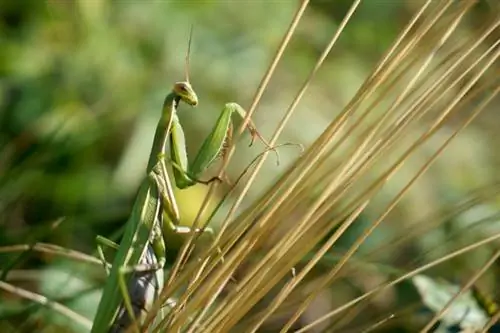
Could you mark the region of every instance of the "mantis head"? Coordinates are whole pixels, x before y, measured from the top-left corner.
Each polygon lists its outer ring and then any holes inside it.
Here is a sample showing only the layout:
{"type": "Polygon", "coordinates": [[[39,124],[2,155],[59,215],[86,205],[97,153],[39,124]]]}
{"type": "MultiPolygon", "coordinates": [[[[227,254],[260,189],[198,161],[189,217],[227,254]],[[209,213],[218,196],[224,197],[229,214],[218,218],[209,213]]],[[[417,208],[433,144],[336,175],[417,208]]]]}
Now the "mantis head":
{"type": "Polygon", "coordinates": [[[173,90],[174,93],[184,102],[192,106],[197,106],[198,102],[198,98],[195,92],[191,86],[189,82],[185,81],[183,82],[179,82],[175,83],[173,90]]]}

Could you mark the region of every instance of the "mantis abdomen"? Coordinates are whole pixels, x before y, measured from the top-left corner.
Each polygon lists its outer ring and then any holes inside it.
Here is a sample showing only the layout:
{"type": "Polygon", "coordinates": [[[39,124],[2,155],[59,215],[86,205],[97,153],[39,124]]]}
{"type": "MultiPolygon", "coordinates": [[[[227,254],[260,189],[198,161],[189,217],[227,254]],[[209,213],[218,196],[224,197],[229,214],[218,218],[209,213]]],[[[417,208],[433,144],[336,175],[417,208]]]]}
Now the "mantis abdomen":
{"type": "MultiPolygon", "coordinates": [[[[132,273],[128,284],[128,290],[135,317],[139,322],[142,322],[153,303],[158,297],[164,283],[164,274],[162,269],[138,272],[132,273]]],[[[124,333],[133,323],[133,322],[122,301],[118,313],[108,333],[124,333]]],[[[148,246],[147,251],[139,264],[153,267],[157,266],[158,262],[152,247],[148,246]]]]}

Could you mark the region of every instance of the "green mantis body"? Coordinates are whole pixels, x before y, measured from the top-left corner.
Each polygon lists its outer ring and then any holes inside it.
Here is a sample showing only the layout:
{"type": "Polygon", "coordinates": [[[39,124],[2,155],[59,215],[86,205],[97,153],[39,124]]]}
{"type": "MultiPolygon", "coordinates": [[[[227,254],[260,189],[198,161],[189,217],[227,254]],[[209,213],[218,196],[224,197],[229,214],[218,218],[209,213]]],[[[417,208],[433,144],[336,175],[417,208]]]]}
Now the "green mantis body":
{"type": "MultiPolygon", "coordinates": [[[[165,99],[161,117],[157,126],[147,168],[147,174],[140,187],[130,216],[125,227],[125,231],[107,279],[91,332],[96,333],[110,332],[119,312],[120,306],[124,305],[133,322],[137,324],[131,299],[128,295],[126,273],[149,272],[162,269],[166,260],[166,250],[162,230],[162,224],[179,233],[189,232],[189,228],[179,226],[180,216],[165,162],[165,156],[170,155],[175,183],[178,188],[185,188],[200,182],[197,178],[219,155],[223,154],[225,145],[231,138],[231,116],[235,112],[244,117],[246,112],[236,103],[227,103],[216,124],[200,149],[192,164],[188,165],[184,134],[176,113],[180,101],[192,106],[198,105],[198,97],[188,82],[178,82],[165,99]],[[157,261],[152,264],[143,264],[150,243],[157,261]],[[167,142],[171,144],[167,155],[167,142]]],[[[253,137],[258,134],[253,125],[247,126],[253,137]]]]}

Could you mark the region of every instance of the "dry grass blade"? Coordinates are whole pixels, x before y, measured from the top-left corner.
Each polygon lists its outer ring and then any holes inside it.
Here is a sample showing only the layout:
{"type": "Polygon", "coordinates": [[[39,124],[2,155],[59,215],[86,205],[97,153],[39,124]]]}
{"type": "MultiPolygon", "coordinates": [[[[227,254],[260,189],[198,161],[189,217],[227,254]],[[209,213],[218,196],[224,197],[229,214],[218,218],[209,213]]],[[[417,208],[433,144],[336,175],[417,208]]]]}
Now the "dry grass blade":
{"type": "MultiPolygon", "coordinates": [[[[288,30],[283,39],[277,52],[258,89],[251,106],[233,141],[232,145],[228,149],[227,156],[224,160],[223,164],[219,173],[219,177],[221,177],[234,152],[234,144],[244,130],[257,106],[260,99],[268,84],[270,79],[290,40],[293,35],[298,24],[309,2],[308,0],[303,0],[297,10],[296,14],[291,23],[288,30]]],[[[176,276],[178,271],[184,262],[197,233],[191,233],[191,237],[188,238],[182,247],[169,276],[167,284],[168,287],[176,276]]],[[[208,205],[208,203],[215,189],[216,183],[212,183],[206,196],[193,223],[193,229],[200,227],[199,225],[201,216],[208,205]]],[[[263,160],[268,155],[265,153],[262,158],[263,160]]],[[[205,226],[201,226],[203,229],[205,226]]]]}
{"type": "MultiPolygon", "coordinates": [[[[461,202],[449,208],[444,212],[437,213],[429,215],[412,223],[409,223],[405,233],[390,240],[362,258],[365,260],[375,259],[377,255],[381,255],[385,252],[391,251],[423,235],[430,230],[437,227],[445,221],[450,220],[457,216],[478,205],[497,200],[498,195],[500,195],[500,183],[496,183],[477,189],[474,194],[472,192],[470,198],[466,198],[461,202]]],[[[496,220],[497,218],[496,214],[490,218],[486,218],[474,224],[476,226],[481,223],[496,220]]],[[[413,263],[412,261],[410,264],[415,263],[416,257],[413,263]]]]}
{"type": "Polygon", "coordinates": [[[420,332],[425,333],[429,331],[438,321],[449,309],[449,308],[458,297],[471,288],[474,284],[495,262],[500,256],[500,250],[494,254],[488,262],[484,264],[478,272],[472,276],[469,280],[459,291],[455,296],[450,299],[448,303],[444,306],[442,310],[438,312],[420,332]]]}
{"type": "MultiPolygon", "coordinates": [[[[293,101],[286,114],[275,134],[271,140],[271,144],[273,145],[286,122],[290,117],[313,78],[317,71],[318,71],[348,22],[351,18],[360,2],[358,1],[353,3],[350,9],[329,43],[318,60],[314,68],[293,101]]],[[[257,167],[254,169],[249,181],[248,181],[247,185],[238,198],[229,213],[225,221],[226,223],[234,212],[237,206],[241,201],[242,197],[250,185],[252,180],[257,173],[260,165],[262,165],[263,157],[258,163],[257,167]]],[[[243,253],[236,253],[232,256],[225,259],[230,261],[233,257],[236,261],[227,264],[226,267],[230,268],[238,267],[241,263],[242,259],[246,257],[252,249],[251,245],[245,249],[243,253]]],[[[226,281],[222,283],[227,283],[227,277],[233,276],[234,270],[226,272],[221,271],[219,276],[225,276],[226,281]]],[[[266,219],[265,214],[261,219],[262,223],[265,223],[266,219]]],[[[250,274],[245,279],[249,279],[254,275],[250,274]]],[[[206,308],[212,304],[205,304],[205,308],[206,308]]],[[[233,320],[237,320],[236,316],[232,316],[233,320]]],[[[214,322],[214,326],[218,326],[218,324],[214,322]]],[[[254,271],[257,272],[258,268],[254,271]]],[[[211,315],[215,317],[215,314],[211,315]]]]}
{"type": "Polygon", "coordinates": [[[41,243],[40,242],[32,245],[26,244],[20,244],[5,246],[0,247],[0,253],[25,252],[29,251],[33,251],[50,254],[57,255],[63,257],[97,265],[102,266],[102,262],[97,258],[86,254],[82,252],[66,248],[55,244],[41,243]]]}
{"type": "MultiPolygon", "coordinates": [[[[349,20],[359,4],[359,0],[352,5],[352,6],[345,18],[337,30],[329,44],[325,49],[314,68],[301,89],[292,103],[281,123],[280,127],[276,132],[271,141],[271,146],[275,142],[282,128],[290,117],[315,74],[319,69],[337,40],[349,20]]],[[[245,253],[239,253],[235,252],[231,257],[225,257],[225,267],[231,270],[227,272],[223,270],[218,272],[218,276],[222,277],[224,280],[210,285],[219,286],[226,283],[233,274],[235,270],[230,267],[237,267],[241,264],[241,260],[247,256],[252,247],[248,247],[245,253]],[[239,262],[231,261],[233,258],[240,261],[239,262]]],[[[250,185],[265,157],[265,153],[251,175],[246,187],[234,204],[225,221],[226,223],[229,217],[233,214],[242,197],[250,185]]],[[[210,291],[205,285],[205,294],[212,294],[211,300],[215,300],[216,295],[223,289],[217,287],[218,291],[210,291]]],[[[192,301],[190,305],[194,308],[198,307],[195,301],[192,301]]],[[[211,304],[204,304],[203,308],[208,308],[211,304]]],[[[179,322],[184,322],[185,318],[180,317],[179,322]]],[[[189,313],[189,309],[185,309],[186,313],[189,313]]],[[[264,222],[266,217],[261,217],[264,222]]],[[[224,231],[224,222],[222,228],[224,231]]],[[[232,317],[237,320],[235,316],[232,317]]]]}
{"type": "Polygon", "coordinates": [[[372,331],[383,325],[388,321],[394,318],[395,316],[394,314],[390,314],[390,315],[374,324],[369,327],[365,330],[362,331],[362,333],[367,333],[372,331]]]}
{"type": "Polygon", "coordinates": [[[488,332],[488,331],[495,323],[499,322],[500,318],[500,312],[498,312],[491,318],[487,324],[479,333],[484,333],[488,332]]]}
{"type": "MultiPolygon", "coordinates": [[[[331,283],[334,277],[335,277],[342,267],[350,258],[359,247],[366,239],[371,232],[379,225],[404,193],[409,187],[430,165],[440,154],[449,142],[458,134],[459,130],[465,128],[483,109],[500,91],[500,87],[497,88],[475,111],[464,123],[461,128],[458,129],[436,152],[433,156],[415,176],[389,205],[387,209],[380,218],[376,220],[360,239],[357,240],[353,246],[349,249],[344,257],[329,274],[324,279],[317,289],[318,293],[322,289],[329,283],[331,283]]],[[[303,311],[307,305],[307,301],[306,300],[302,306],[291,321],[297,318],[301,311],[303,311]]],[[[314,293],[310,293],[308,300],[310,301],[314,298],[314,293]]],[[[500,54],[498,51],[495,59],[500,54]]],[[[495,239],[499,236],[497,235],[492,239],[495,239]]],[[[285,327],[290,327],[290,324],[285,327]]]]}
{"type": "MultiPolygon", "coordinates": [[[[362,237],[357,240],[353,246],[349,249],[344,257],[331,272],[331,273],[324,278],[324,282],[320,284],[317,290],[318,292],[331,282],[340,270],[374,230],[375,230],[397,203],[402,196],[409,188],[430,166],[433,161],[440,156],[441,153],[447,145],[459,132],[459,130],[465,128],[482,110],[500,91],[500,87],[497,87],[496,91],[486,100],[482,106],[477,108],[474,114],[464,122],[463,126],[456,131],[436,152],[427,162],[422,168],[394,199],[388,206],[384,213],[380,216],[364,234],[362,237]]],[[[391,174],[402,164],[407,157],[405,153],[397,164],[396,162],[395,167],[382,177],[383,180],[390,178],[391,174]]],[[[293,318],[297,319],[302,309],[303,311],[308,304],[307,300],[293,318]]],[[[339,228],[333,237],[338,238],[343,233],[345,228],[339,228]]],[[[308,300],[310,301],[314,298],[315,294],[313,293],[309,295],[308,300]]],[[[433,130],[439,128],[439,124],[441,120],[437,124],[431,127],[433,130]]],[[[430,131],[423,136],[424,139],[434,132],[430,131]]],[[[412,147],[407,151],[410,153],[416,148],[412,147]]],[[[498,51],[496,55],[493,59],[494,61],[500,54],[498,51]]],[[[415,145],[415,147],[420,143],[418,139],[415,145]]],[[[366,201],[362,204],[365,205],[366,201]]]]}
{"type": "Polygon", "coordinates": [[[399,277],[360,296],[346,303],[340,307],[319,318],[313,322],[296,331],[295,333],[303,333],[327,320],[332,317],[337,315],[341,312],[375,294],[394,286],[419,274],[429,269],[452,259],[455,257],[466,254],[496,240],[500,239],[500,233],[497,234],[465,247],[451,253],[437,260],[433,261],[407,273],[399,277]]]}
{"type": "MultiPolygon", "coordinates": [[[[297,329],[299,320],[325,290],[353,272],[358,259],[355,255],[383,225],[402,200],[445,151],[494,100],[500,92],[498,77],[489,77],[489,72],[494,72],[500,56],[500,41],[496,36],[500,22],[497,17],[485,22],[478,36],[459,37],[464,22],[474,6],[475,1],[442,1],[434,3],[427,1],[415,15],[351,100],[309,148],[259,200],[235,218],[235,213],[265,159],[266,152],[251,173],[248,182],[227,215],[214,244],[195,261],[179,259],[162,294],[163,299],[177,296],[178,302],[160,328],[169,331],[202,332],[260,331],[277,316],[281,318],[280,333],[297,329]],[[344,236],[356,226],[362,213],[369,208],[377,213],[332,265],[323,270],[319,277],[315,272],[344,236]],[[378,196],[415,156],[424,153],[426,157],[413,167],[413,171],[383,203],[377,201],[378,196]],[[288,274],[296,266],[296,275],[288,274]]],[[[332,327],[331,318],[424,271],[497,240],[500,236],[496,233],[413,269],[371,290],[301,327],[297,332],[332,327]]],[[[317,63],[296,96],[270,142],[274,144],[314,76],[341,35],[360,2],[355,1],[322,53],[317,63]]],[[[431,223],[421,226],[408,226],[408,232],[364,259],[396,249],[433,227],[431,223]]],[[[452,212],[433,218],[436,224],[478,202],[473,199],[452,212]]],[[[372,330],[393,321],[394,317],[386,315],[370,326],[364,325],[365,330],[372,330]]],[[[483,201],[498,193],[498,183],[484,189],[483,201]]],[[[499,252],[465,287],[464,291],[498,256],[499,252]]],[[[250,115],[255,109],[263,90],[259,90],[250,110],[250,115]]],[[[357,314],[353,312],[336,325],[341,327],[357,314]]],[[[439,318],[439,313],[424,329],[431,327],[439,318]]],[[[296,28],[299,15],[291,25],[296,28]]],[[[271,67],[277,66],[279,55],[271,67]]],[[[263,81],[269,81],[270,73],[263,81]]]]}
{"type": "MultiPolygon", "coordinates": [[[[303,0],[298,8],[296,13],[283,39],[269,68],[264,76],[262,81],[257,91],[251,106],[247,113],[246,117],[241,125],[233,142],[237,142],[238,136],[244,131],[245,127],[256,108],[269,82],[271,77],[285,50],[309,2],[308,0],[303,0]]],[[[158,301],[152,307],[151,313],[155,313],[160,308],[162,304],[176,288],[171,286],[176,278],[179,270],[185,261],[187,253],[189,253],[196,236],[193,232],[183,245],[171,271],[168,279],[158,301]]],[[[215,184],[212,183],[207,194],[193,223],[193,230],[199,226],[200,218],[207,206],[210,198],[213,194],[215,189],[215,184]]],[[[224,161],[219,175],[221,175],[229,162],[234,151],[234,144],[228,148],[227,158],[224,161]]],[[[154,317],[148,316],[145,321],[144,327],[148,327],[151,323],[154,317]]],[[[264,154],[263,158],[268,155],[264,154]]],[[[203,229],[205,226],[201,226],[203,229]]]]}
{"type": "MultiPolygon", "coordinates": [[[[275,143],[283,129],[292,115],[307,89],[329,54],[344,30],[347,24],[354,14],[360,3],[360,1],[354,1],[329,43],[320,56],[314,67],[305,81],[303,85],[295,97],[292,103],[289,107],[284,117],[281,121],[279,126],[276,130],[271,141],[271,146],[275,143]]],[[[236,200],[223,223],[227,223],[232,218],[242,199],[257,174],[265,158],[265,154],[258,162],[245,187],[242,191],[240,195],[236,200]]]]}
{"type": "Polygon", "coordinates": [[[88,319],[82,316],[76,312],[65,306],[61,304],[51,300],[46,297],[12,285],[3,281],[0,281],[0,289],[2,289],[9,292],[42,305],[55,311],[79,324],[85,328],[90,330],[92,326],[92,322],[88,319]]]}
{"type": "MultiPolygon", "coordinates": [[[[450,208],[443,216],[430,216],[409,225],[408,233],[405,233],[398,238],[392,239],[378,248],[366,255],[360,258],[351,258],[349,261],[350,267],[342,271],[337,278],[349,278],[349,276],[356,276],[362,273],[369,273],[374,270],[369,268],[371,262],[385,253],[389,253],[396,250],[418,236],[422,236],[429,226],[423,224],[427,221],[433,221],[428,224],[432,227],[437,227],[439,223],[451,219],[451,216],[456,216],[473,207],[485,202],[498,200],[499,184],[495,184],[479,190],[474,197],[450,208]],[[426,228],[418,228],[419,224],[423,225],[426,228]]],[[[355,308],[350,309],[348,313],[344,314],[333,326],[337,328],[347,324],[366,309],[369,305],[368,301],[374,297],[369,297],[361,304],[355,308]]],[[[492,216],[486,217],[475,222],[474,227],[486,222],[493,222],[498,221],[498,213],[492,216]]],[[[407,263],[404,267],[410,267],[417,266],[422,260],[425,253],[420,256],[416,257],[411,261],[407,263]]],[[[389,269],[390,273],[400,274],[401,272],[389,269]]],[[[402,254],[396,255],[396,260],[403,256],[402,254]]],[[[356,331],[360,328],[355,328],[348,331],[356,331]]],[[[444,245],[440,242],[439,246],[444,245]]]]}

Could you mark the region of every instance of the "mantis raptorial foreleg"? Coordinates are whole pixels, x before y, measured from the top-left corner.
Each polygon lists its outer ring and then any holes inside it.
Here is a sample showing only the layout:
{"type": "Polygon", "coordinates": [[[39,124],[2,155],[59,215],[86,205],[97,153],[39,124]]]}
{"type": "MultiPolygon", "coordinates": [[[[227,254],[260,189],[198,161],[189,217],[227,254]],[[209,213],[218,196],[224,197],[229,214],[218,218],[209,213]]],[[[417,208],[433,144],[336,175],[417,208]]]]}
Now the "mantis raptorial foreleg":
{"type": "MultiPolygon", "coordinates": [[[[173,191],[171,183],[165,162],[166,160],[165,154],[162,153],[158,155],[158,160],[150,176],[155,182],[158,187],[162,201],[164,214],[165,212],[169,218],[169,224],[167,227],[174,232],[182,233],[187,228],[189,233],[189,228],[180,226],[180,214],[173,191]]],[[[220,177],[214,177],[206,181],[200,180],[190,176],[190,175],[184,173],[185,177],[189,178],[193,183],[208,184],[214,181],[221,181],[220,177]]],[[[184,172],[178,164],[172,161],[170,161],[172,168],[176,170],[180,173],[184,172]]]]}
{"type": "MultiPolygon", "coordinates": [[[[178,120],[177,116],[173,117],[171,133],[169,137],[170,141],[170,153],[172,162],[178,167],[173,168],[174,179],[177,187],[181,189],[194,185],[201,174],[220,156],[225,157],[226,148],[231,144],[232,138],[232,114],[237,113],[241,118],[245,118],[246,112],[241,106],[236,103],[227,103],[221,112],[217,121],[209,134],[203,143],[191,164],[188,163],[187,155],[185,145],[185,139],[183,130],[178,120]]],[[[247,127],[252,137],[251,145],[257,136],[266,146],[270,147],[266,140],[259,134],[254,125],[250,122],[247,127]]],[[[186,85],[184,89],[192,89],[190,86],[186,85]]]]}

